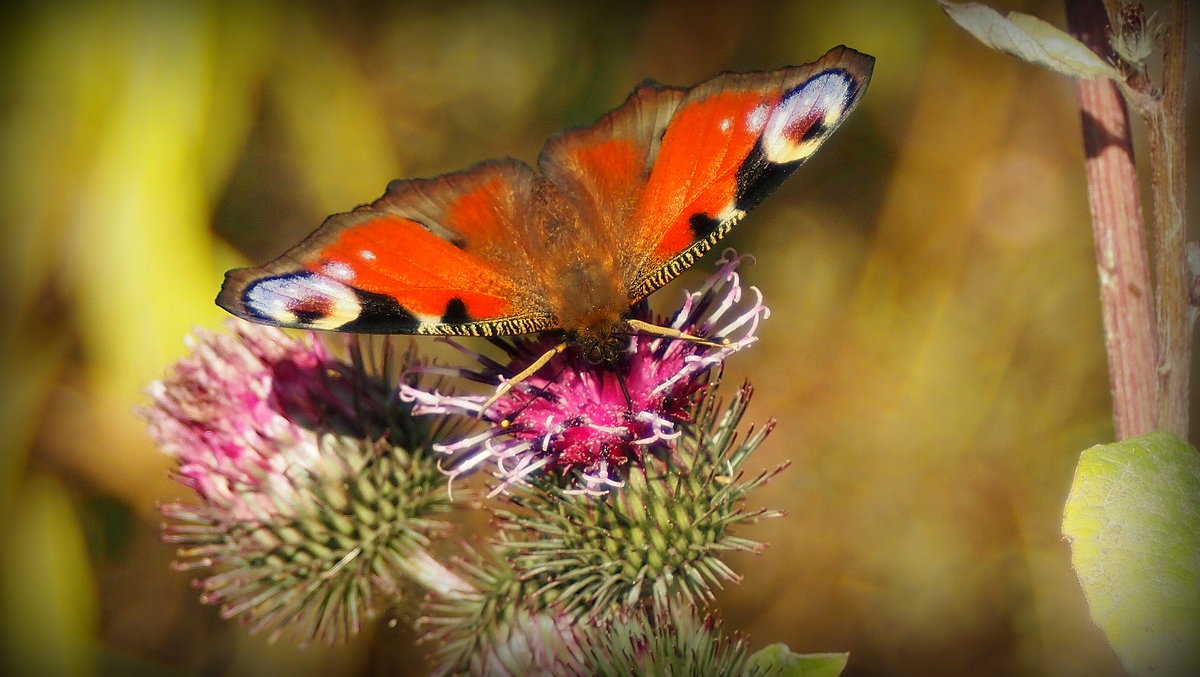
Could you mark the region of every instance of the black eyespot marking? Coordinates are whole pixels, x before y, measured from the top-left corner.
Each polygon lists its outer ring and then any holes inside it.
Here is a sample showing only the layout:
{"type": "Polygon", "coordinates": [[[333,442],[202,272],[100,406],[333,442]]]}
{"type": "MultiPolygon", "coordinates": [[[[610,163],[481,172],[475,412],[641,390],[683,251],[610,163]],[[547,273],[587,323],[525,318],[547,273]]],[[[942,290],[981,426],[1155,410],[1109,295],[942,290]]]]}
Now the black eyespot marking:
{"type": "Polygon", "coordinates": [[[415,317],[401,306],[394,297],[352,288],[361,305],[361,311],[357,318],[338,327],[339,331],[380,334],[399,333],[413,333],[419,324],[415,317]]]}
{"type": "Polygon", "coordinates": [[[466,324],[474,321],[468,314],[465,304],[460,297],[453,297],[447,304],[443,315],[440,321],[446,324],[466,324]]]}
{"type": "Polygon", "coordinates": [[[288,311],[292,313],[299,322],[310,325],[328,317],[332,314],[334,306],[331,300],[327,298],[317,298],[313,299],[305,299],[288,306],[288,311]]]}
{"type": "Polygon", "coordinates": [[[693,239],[697,241],[706,239],[714,233],[720,225],[719,221],[708,214],[702,213],[695,213],[690,217],[689,221],[693,235],[693,239]]]}
{"type": "Polygon", "coordinates": [[[755,207],[797,169],[804,160],[788,163],[779,163],[768,161],[762,146],[762,139],[761,138],[736,172],[736,209],[750,211],[755,207]]]}
{"type": "Polygon", "coordinates": [[[811,124],[800,137],[801,142],[810,140],[825,135],[828,129],[823,120],[819,119],[811,124]]]}

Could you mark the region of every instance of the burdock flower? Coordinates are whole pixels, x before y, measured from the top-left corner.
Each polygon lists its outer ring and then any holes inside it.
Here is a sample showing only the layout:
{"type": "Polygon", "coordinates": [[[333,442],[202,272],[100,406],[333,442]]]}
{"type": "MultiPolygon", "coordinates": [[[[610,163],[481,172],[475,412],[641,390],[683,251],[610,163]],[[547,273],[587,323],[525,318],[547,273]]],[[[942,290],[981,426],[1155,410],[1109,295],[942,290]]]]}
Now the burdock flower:
{"type": "Polygon", "coordinates": [[[483,676],[548,675],[568,677],[624,677],[630,675],[702,675],[706,677],[742,677],[749,673],[745,641],[739,636],[721,636],[716,618],[695,616],[699,610],[687,605],[655,611],[644,609],[622,608],[607,616],[590,618],[586,622],[552,607],[533,613],[516,600],[506,608],[503,622],[495,623],[474,637],[480,643],[458,663],[446,659],[454,656],[449,651],[435,656],[434,675],[466,674],[483,676]]]}
{"type": "MultiPolygon", "coordinates": [[[[618,365],[592,364],[574,350],[562,351],[536,372],[487,407],[487,395],[450,395],[402,384],[401,398],[415,403],[414,414],[465,414],[475,416],[494,424],[481,433],[450,444],[434,445],[435,450],[457,456],[450,473],[454,477],[489,463],[501,481],[497,493],[542,470],[566,476],[576,491],[600,495],[621,484],[621,469],[650,450],[671,450],[708,380],[728,356],[755,342],[758,323],[770,314],[758,290],[751,286],[748,298],[736,272],[742,260],[727,249],[715,273],[701,288],[688,294],[682,306],[667,321],[653,319],[643,306],[633,317],[706,339],[708,343],[658,336],[630,335],[625,357],[618,365]]],[[[559,338],[550,336],[494,341],[509,356],[505,365],[457,346],[477,360],[478,366],[451,371],[462,378],[494,385],[512,378],[558,342],[559,338]]]]}
{"type": "Polygon", "coordinates": [[[774,425],[737,433],[751,397],[751,387],[743,385],[723,404],[715,378],[693,412],[694,422],[682,424],[671,456],[652,455],[627,467],[624,486],[598,500],[539,479],[512,485],[492,509],[498,532],[485,551],[457,562],[456,569],[471,591],[432,594],[418,625],[433,648],[437,674],[745,674],[706,668],[710,660],[692,661],[710,653],[689,654],[699,646],[689,633],[653,638],[635,628],[632,635],[620,629],[629,621],[642,618],[656,627],[671,609],[699,617],[720,587],[741,579],[723,560],[733,551],[760,552],[764,546],[736,534],[744,526],[782,514],[776,510],[747,508],[748,496],[784,467],[747,477],[743,466],[774,425]]]}
{"type": "Polygon", "coordinates": [[[395,393],[393,366],[406,371],[409,354],[399,364],[368,369],[358,343],[350,343],[350,360],[338,359],[314,334],[298,341],[276,329],[230,320],[232,335],[198,330],[189,355],[173,365],[164,379],[147,388],[154,404],[139,410],[159,446],[177,459],[176,479],[196,492],[199,503],[170,503],[159,508],[170,521],[164,528],[164,539],[179,545],[177,568],[212,570],[196,581],[205,603],[220,604],[224,617],[238,617],[253,630],[300,640],[341,641],[359,631],[362,622],[392,600],[401,578],[414,578],[435,589],[455,590],[455,581],[432,581],[438,569],[422,548],[443,525],[429,517],[446,506],[445,480],[429,449],[437,422],[413,418],[395,393]]]}

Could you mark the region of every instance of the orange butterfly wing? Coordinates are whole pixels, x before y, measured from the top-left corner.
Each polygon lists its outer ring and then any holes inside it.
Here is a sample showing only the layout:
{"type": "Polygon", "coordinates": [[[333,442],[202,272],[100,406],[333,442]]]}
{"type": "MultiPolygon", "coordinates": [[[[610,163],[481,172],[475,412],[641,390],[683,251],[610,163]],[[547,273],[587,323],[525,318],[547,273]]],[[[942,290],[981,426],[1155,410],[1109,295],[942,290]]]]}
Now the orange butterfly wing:
{"type": "Polygon", "coordinates": [[[539,290],[528,285],[535,266],[522,245],[522,226],[532,208],[530,198],[539,179],[528,165],[508,159],[482,163],[468,170],[431,179],[393,181],[384,197],[350,212],[331,216],[312,235],[277,259],[261,267],[230,270],[217,301],[220,306],[247,320],[280,326],[360,332],[479,335],[523,333],[554,327],[554,319],[539,290]]]}
{"type": "Polygon", "coordinates": [[[665,284],[707,251],[762,199],[816,151],[856,105],[869,80],[874,58],[845,47],[835,47],[814,63],[767,72],[719,75],[688,90],[643,84],[620,107],[590,127],[566,132],[548,141],[540,160],[541,169],[598,229],[609,231],[621,255],[620,265],[631,305],[665,284]]]}
{"type": "Polygon", "coordinates": [[[635,90],[624,104],[590,126],[568,130],[548,140],[538,161],[543,177],[524,164],[510,159],[485,162],[465,171],[422,180],[394,181],[380,200],[331,217],[306,240],[266,266],[229,271],[217,303],[244,319],[283,326],[360,332],[477,335],[513,334],[560,328],[594,337],[614,330],[629,307],[689,267],[755,205],[819,148],[857,103],[869,80],[873,58],[839,46],[813,64],[759,73],[719,75],[689,90],[646,83],[635,90]]]}
{"type": "Polygon", "coordinates": [[[636,88],[623,104],[591,125],[567,130],[549,139],[539,156],[539,167],[544,175],[575,208],[582,220],[609,242],[619,245],[626,241],[634,208],[643,190],[658,151],[659,139],[687,90],[662,86],[648,81],[636,88]]]}
{"type": "Polygon", "coordinates": [[[635,208],[627,246],[639,252],[643,258],[631,266],[631,298],[640,299],[675,277],[709,249],[758,203],[819,149],[857,104],[869,80],[874,58],[845,47],[836,47],[812,64],[760,73],[718,75],[692,89],[678,107],[663,136],[650,176],[635,208]]]}

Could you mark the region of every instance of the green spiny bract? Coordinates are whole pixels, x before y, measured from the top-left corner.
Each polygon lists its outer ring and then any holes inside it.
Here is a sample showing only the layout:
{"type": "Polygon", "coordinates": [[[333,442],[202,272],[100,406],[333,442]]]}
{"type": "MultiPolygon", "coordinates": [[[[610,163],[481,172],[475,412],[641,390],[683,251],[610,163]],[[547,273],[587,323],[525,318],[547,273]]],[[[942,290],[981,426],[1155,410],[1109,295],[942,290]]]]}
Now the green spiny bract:
{"type": "MultiPolygon", "coordinates": [[[[445,424],[412,419],[408,406],[398,402],[386,373],[371,373],[357,344],[350,346],[351,362],[334,357],[316,338],[306,342],[291,339],[276,329],[237,324],[238,341],[212,332],[198,333],[194,352],[151,388],[157,404],[142,411],[156,435],[178,459],[177,477],[199,494],[200,502],[164,504],[164,539],[179,546],[176,568],[207,571],[195,581],[205,603],[221,605],[221,616],[237,619],[274,640],[282,636],[298,642],[342,642],[359,631],[363,622],[394,602],[405,580],[415,579],[431,537],[445,532],[446,524],[431,518],[449,506],[444,477],[429,446],[445,424]]],[[[388,371],[390,350],[383,351],[383,371],[388,371]]],[[[401,372],[412,357],[401,360],[401,372]]]]}
{"type": "Polygon", "coordinates": [[[161,510],[176,522],[166,525],[164,538],[179,545],[177,568],[212,567],[218,572],[195,581],[206,603],[221,604],[223,617],[238,617],[254,632],[265,632],[273,639],[285,636],[304,644],[311,641],[342,642],[359,632],[362,622],[393,602],[402,585],[409,560],[446,526],[428,516],[446,508],[444,479],[430,455],[414,454],[381,441],[372,443],[326,436],[320,441],[324,453],[335,459],[296,479],[287,499],[279,498],[275,514],[252,520],[228,520],[221,509],[203,505],[171,504],[161,510]]]}
{"type": "Polygon", "coordinates": [[[479,557],[460,572],[477,589],[474,594],[434,597],[423,620],[427,640],[439,647],[434,657],[446,672],[472,668],[479,657],[496,654],[494,643],[512,635],[531,618],[548,617],[549,628],[604,624],[636,613],[662,614],[676,608],[694,610],[712,600],[712,588],[741,578],[718,558],[728,551],[760,551],[763,545],[731,534],[736,527],[781,514],[776,511],[745,509],[746,495],[779,471],[763,472],[749,480],[741,480],[741,465],[771,429],[771,424],[739,441],[735,432],[752,394],[748,385],[738,390],[727,408],[717,405],[715,380],[696,410],[695,423],[686,426],[673,454],[660,456],[648,455],[628,470],[624,485],[598,497],[564,490],[556,477],[541,476],[531,484],[511,487],[507,499],[514,507],[495,510],[500,533],[489,558],[479,557]]]}

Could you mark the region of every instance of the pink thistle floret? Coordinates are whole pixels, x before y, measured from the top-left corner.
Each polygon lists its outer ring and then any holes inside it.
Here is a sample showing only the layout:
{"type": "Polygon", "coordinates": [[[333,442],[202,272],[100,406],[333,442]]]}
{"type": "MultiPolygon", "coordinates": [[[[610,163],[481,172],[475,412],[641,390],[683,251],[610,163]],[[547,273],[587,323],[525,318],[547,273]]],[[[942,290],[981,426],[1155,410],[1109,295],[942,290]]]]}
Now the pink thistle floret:
{"type": "Polygon", "coordinates": [[[363,405],[379,405],[387,399],[386,385],[375,386],[377,398],[349,393],[351,382],[360,392],[364,384],[350,375],[351,366],[331,355],[325,344],[310,335],[304,340],[293,339],[277,329],[232,320],[227,323],[232,335],[199,329],[187,340],[191,354],[175,363],[166,377],[147,386],[154,405],[138,409],[159,447],[177,459],[176,480],[196,491],[206,504],[224,511],[231,520],[268,519],[290,510],[298,482],[328,455],[322,452],[318,431],[362,429],[366,422],[363,405]]]}
{"type": "Polygon", "coordinates": [[[418,580],[437,589],[454,584],[451,576],[438,576],[424,547],[432,538],[445,532],[445,524],[431,517],[446,505],[445,479],[427,449],[442,426],[413,420],[396,395],[395,382],[406,377],[415,354],[410,350],[393,363],[392,343],[375,346],[346,339],[347,358],[338,357],[313,333],[296,340],[278,329],[229,320],[230,335],[197,329],[189,354],[172,365],[164,378],[147,388],[154,402],[140,410],[159,446],[176,459],[175,479],[197,492],[199,501],[161,504],[164,540],[177,545],[177,570],[211,570],[193,580],[205,604],[221,605],[221,616],[242,620],[251,630],[308,641],[343,642],[360,631],[363,622],[394,601],[402,580],[418,580]]]}
{"type": "MultiPolygon", "coordinates": [[[[688,293],[681,307],[662,325],[709,341],[717,345],[660,336],[632,335],[620,365],[591,364],[572,348],[560,353],[485,409],[488,395],[448,395],[402,384],[401,399],[414,403],[413,414],[462,414],[476,416],[491,424],[486,430],[456,442],[434,445],[435,450],[456,457],[449,473],[453,478],[489,464],[500,481],[493,495],[544,470],[571,477],[572,491],[597,495],[621,485],[621,468],[649,453],[670,452],[709,378],[730,355],[754,343],[759,322],[770,315],[758,289],[750,286],[748,298],[737,271],[742,260],[728,249],[716,272],[698,290],[688,293]]],[[[435,368],[427,369],[493,385],[505,382],[558,343],[558,336],[495,341],[509,358],[505,365],[449,341],[479,362],[477,367],[454,370],[435,368]]],[[[640,307],[632,317],[653,322],[648,311],[640,307]]]]}

